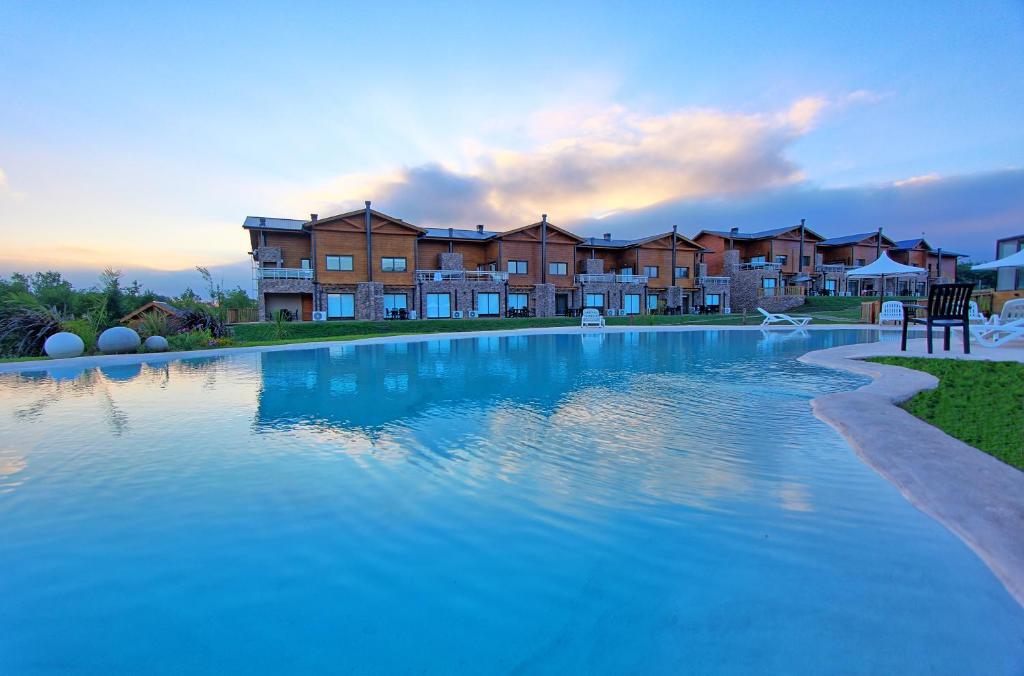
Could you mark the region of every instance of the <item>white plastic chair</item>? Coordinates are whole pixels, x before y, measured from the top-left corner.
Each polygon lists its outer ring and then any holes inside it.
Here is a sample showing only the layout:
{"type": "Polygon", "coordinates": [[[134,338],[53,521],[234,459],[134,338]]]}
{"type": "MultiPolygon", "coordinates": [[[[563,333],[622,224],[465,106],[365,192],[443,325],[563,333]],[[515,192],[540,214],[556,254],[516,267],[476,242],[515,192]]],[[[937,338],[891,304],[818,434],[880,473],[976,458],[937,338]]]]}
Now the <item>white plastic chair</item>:
{"type": "Polygon", "coordinates": [[[1007,343],[1019,340],[1024,340],[1024,299],[1016,299],[1005,302],[999,315],[991,317],[989,321],[970,325],[971,336],[980,344],[987,347],[998,347],[1007,343]]]}
{"type": "Polygon", "coordinates": [[[969,301],[969,321],[973,323],[984,323],[987,321],[983,314],[982,314],[976,301],[969,301]]]}
{"type": "Polygon", "coordinates": [[[882,303],[881,310],[878,317],[878,324],[881,325],[890,321],[902,324],[904,317],[904,308],[902,303],[898,301],[886,301],[882,303]]]}
{"type": "Polygon", "coordinates": [[[804,326],[808,324],[812,318],[808,316],[796,315],[791,315],[780,313],[769,313],[764,308],[758,307],[758,311],[764,316],[761,326],[765,326],[777,323],[787,322],[795,326],[804,326]]]}
{"type": "Polygon", "coordinates": [[[581,328],[588,327],[605,327],[605,320],[596,308],[585,308],[581,315],[581,328]]]}

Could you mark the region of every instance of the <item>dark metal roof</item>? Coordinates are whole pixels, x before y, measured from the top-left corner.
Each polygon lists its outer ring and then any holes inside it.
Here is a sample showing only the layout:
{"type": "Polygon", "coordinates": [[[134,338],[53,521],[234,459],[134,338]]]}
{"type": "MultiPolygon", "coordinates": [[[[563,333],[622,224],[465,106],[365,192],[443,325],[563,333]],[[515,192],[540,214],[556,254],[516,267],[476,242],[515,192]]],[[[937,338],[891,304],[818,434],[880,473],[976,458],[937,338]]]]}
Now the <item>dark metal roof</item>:
{"type": "Polygon", "coordinates": [[[482,232],[475,229],[461,229],[453,228],[450,230],[447,228],[427,228],[424,238],[432,238],[447,239],[451,236],[452,239],[475,240],[480,241],[489,239],[502,233],[484,230],[482,232]]]}
{"type": "Polygon", "coordinates": [[[895,242],[895,249],[900,250],[912,249],[922,243],[924,244],[926,249],[932,249],[923,238],[913,238],[915,239],[899,240],[895,242]]]}
{"type": "Polygon", "coordinates": [[[305,220],[267,217],[247,216],[243,223],[243,228],[250,229],[268,229],[279,230],[302,231],[305,220]]]}
{"type": "Polygon", "coordinates": [[[705,232],[727,238],[738,239],[760,239],[773,237],[797,229],[800,225],[777,228],[749,233],[740,232],[722,231],[717,231],[709,230],[703,232],[705,232]]]}
{"type": "Polygon", "coordinates": [[[877,231],[830,238],[818,243],[819,246],[827,246],[836,245],[853,244],[868,238],[877,234],[877,231]]]}

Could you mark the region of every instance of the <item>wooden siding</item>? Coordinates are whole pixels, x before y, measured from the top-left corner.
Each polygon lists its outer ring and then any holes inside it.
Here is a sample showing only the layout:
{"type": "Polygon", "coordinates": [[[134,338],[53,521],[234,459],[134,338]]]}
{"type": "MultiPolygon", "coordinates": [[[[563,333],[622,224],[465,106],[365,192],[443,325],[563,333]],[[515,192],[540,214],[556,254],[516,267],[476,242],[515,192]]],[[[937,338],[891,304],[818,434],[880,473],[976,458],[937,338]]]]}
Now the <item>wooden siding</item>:
{"type": "Polygon", "coordinates": [[[308,233],[293,233],[271,232],[267,231],[266,236],[266,246],[280,248],[282,253],[282,260],[281,267],[290,268],[301,268],[301,259],[311,259],[311,241],[308,233]]]}
{"type": "MultiPolygon", "coordinates": [[[[341,218],[326,219],[313,225],[316,254],[316,273],[318,282],[324,284],[351,284],[368,281],[367,264],[367,247],[365,227],[365,211],[341,218]],[[352,271],[327,271],[325,258],[329,255],[351,256],[353,260],[352,271]]],[[[415,251],[418,229],[371,213],[373,280],[391,284],[412,284],[414,279],[415,251]],[[385,273],[381,271],[381,257],[404,257],[407,261],[407,270],[403,273],[385,273]]]]}

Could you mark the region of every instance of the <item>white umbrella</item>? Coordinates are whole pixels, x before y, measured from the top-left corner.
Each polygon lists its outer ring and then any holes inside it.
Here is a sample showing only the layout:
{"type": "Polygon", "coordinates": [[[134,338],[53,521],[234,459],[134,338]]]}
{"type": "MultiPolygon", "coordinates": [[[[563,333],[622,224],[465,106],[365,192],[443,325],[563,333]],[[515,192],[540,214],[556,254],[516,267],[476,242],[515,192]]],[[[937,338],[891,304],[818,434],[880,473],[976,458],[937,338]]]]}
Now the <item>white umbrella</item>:
{"type": "Polygon", "coordinates": [[[990,262],[972,266],[972,270],[994,270],[1002,268],[1024,267],[1024,250],[1022,250],[1003,258],[990,262]]]}
{"type": "Polygon", "coordinates": [[[924,268],[906,265],[893,261],[884,250],[878,259],[868,265],[848,271],[847,277],[880,277],[880,301],[884,299],[884,282],[886,276],[900,276],[925,272],[924,268]]]}

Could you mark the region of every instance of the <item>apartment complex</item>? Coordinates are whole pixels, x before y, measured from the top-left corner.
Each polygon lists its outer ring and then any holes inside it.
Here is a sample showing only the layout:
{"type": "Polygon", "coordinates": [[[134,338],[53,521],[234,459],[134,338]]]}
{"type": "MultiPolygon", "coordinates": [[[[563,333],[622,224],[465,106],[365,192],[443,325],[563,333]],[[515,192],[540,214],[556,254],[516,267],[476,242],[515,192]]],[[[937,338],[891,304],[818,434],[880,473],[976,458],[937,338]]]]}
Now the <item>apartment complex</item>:
{"type": "Polygon", "coordinates": [[[932,247],[923,239],[894,242],[880,230],[825,239],[802,222],[798,225],[754,232],[701,230],[692,240],[673,230],[643,238],[581,237],[542,218],[537,222],[510,230],[424,228],[373,210],[368,201],[363,209],[320,219],[315,213],[307,220],[247,217],[242,226],[249,232],[259,316],[265,319],[284,309],[297,320],[530,316],[544,317],[574,315],[584,308],[598,308],[604,314],[688,313],[699,306],[710,312],[753,311],[759,306],[777,312],[800,304],[807,293],[857,295],[876,292],[874,280],[848,279],[847,270],[874,262],[884,251],[897,261],[927,269],[921,276],[886,282],[892,293],[923,293],[930,282],[955,281],[957,254],[932,247]]]}
{"type": "Polygon", "coordinates": [[[652,312],[688,312],[696,304],[711,300],[721,303],[721,294],[706,294],[700,277],[702,249],[698,244],[674,231],[636,240],[584,238],[548,222],[546,216],[534,224],[499,232],[484,229],[423,228],[373,210],[368,201],[364,209],[321,219],[314,214],[308,221],[248,216],[242,226],[249,232],[260,318],[266,318],[283,309],[296,319],[379,319],[395,317],[424,318],[570,315],[586,307],[597,307],[607,314],[642,314],[652,312]]]}

